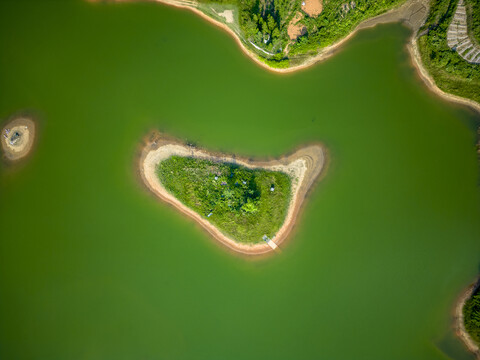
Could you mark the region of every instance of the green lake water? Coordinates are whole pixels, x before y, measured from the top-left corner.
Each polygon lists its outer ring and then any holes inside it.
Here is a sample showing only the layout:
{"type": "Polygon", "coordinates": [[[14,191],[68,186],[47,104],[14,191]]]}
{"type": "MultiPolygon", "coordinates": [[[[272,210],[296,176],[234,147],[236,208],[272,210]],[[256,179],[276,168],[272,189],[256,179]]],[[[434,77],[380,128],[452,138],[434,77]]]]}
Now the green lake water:
{"type": "Polygon", "coordinates": [[[465,108],[449,104],[427,91],[413,69],[404,45],[410,32],[398,24],[360,32],[336,57],[302,72],[284,76],[268,73],[243,55],[231,37],[191,13],[157,4],[91,4],[80,1],[6,1],[0,2],[0,118],[25,109],[36,114],[40,126],[35,154],[15,167],[0,164],[0,359],[206,359],[379,359],[471,359],[451,332],[451,310],[457,296],[478,274],[480,261],[480,214],[479,167],[475,150],[477,115],[465,108]],[[143,190],[135,174],[135,155],[142,137],[155,128],[215,150],[255,157],[280,156],[307,142],[322,141],[329,148],[331,163],[325,178],[312,190],[292,236],[278,256],[252,260],[236,256],[215,243],[201,228],[143,190]]]}

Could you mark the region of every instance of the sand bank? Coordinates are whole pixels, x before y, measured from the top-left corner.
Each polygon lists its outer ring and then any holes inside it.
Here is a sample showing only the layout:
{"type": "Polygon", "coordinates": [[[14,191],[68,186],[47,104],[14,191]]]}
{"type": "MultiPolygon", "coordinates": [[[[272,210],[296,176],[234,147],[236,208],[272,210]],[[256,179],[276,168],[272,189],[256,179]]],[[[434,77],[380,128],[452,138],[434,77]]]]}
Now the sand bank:
{"type": "Polygon", "coordinates": [[[11,161],[18,160],[28,155],[32,149],[35,136],[35,124],[33,120],[27,117],[18,117],[10,121],[3,127],[1,135],[1,141],[3,153],[5,158],[11,161]]]}
{"type": "Polygon", "coordinates": [[[186,215],[192,218],[217,240],[232,250],[245,254],[264,254],[274,251],[287,238],[295,223],[296,218],[307,193],[324,168],[326,157],[325,147],[317,144],[301,148],[291,155],[276,160],[266,161],[254,161],[232,155],[214,153],[195,147],[185,145],[178,141],[167,138],[159,133],[155,133],[145,143],[142,150],[139,164],[141,177],[147,188],[162,200],[172,205],[186,215]],[[186,156],[215,161],[235,163],[250,168],[261,168],[274,171],[281,171],[290,175],[292,179],[292,196],[285,221],[273,239],[274,244],[268,244],[264,241],[254,244],[240,243],[224,234],[206,219],[182,203],[167,191],[161,183],[156,173],[158,163],[174,155],[186,156]]]}
{"type": "Polygon", "coordinates": [[[464,324],[463,308],[466,302],[472,295],[480,285],[480,277],[474,284],[470,285],[467,289],[459,298],[455,306],[454,313],[454,326],[456,334],[462,341],[470,352],[471,352],[475,355],[477,359],[480,359],[480,350],[479,346],[475,343],[466,330],[464,324]]]}

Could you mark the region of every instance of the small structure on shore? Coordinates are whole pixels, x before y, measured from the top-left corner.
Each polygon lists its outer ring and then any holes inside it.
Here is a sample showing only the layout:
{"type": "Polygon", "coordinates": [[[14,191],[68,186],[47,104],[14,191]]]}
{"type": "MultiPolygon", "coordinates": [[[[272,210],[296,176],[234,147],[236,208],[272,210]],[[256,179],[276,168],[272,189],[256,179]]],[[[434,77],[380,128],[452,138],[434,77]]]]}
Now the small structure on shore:
{"type": "Polygon", "coordinates": [[[22,141],[22,133],[18,131],[14,131],[16,132],[9,138],[9,144],[15,146],[22,141]]]}
{"type": "Polygon", "coordinates": [[[265,234],[264,234],[262,238],[267,244],[270,248],[274,250],[278,248],[277,244],[265,234]]]}

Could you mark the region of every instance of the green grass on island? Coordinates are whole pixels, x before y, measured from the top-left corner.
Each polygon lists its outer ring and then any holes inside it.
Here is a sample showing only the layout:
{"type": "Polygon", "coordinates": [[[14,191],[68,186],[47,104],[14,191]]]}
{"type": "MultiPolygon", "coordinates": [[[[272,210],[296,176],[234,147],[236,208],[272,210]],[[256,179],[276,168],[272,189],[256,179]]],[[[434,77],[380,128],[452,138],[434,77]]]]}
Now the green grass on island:
{"type": "Polygon", "coordinates": [[[472,338],[477,344],[480,344],[480,292],[478,288],[477,290],[472,296],[465,304],[463,309],[464,319],[465,328],[472,338]]]}
{"type": "Polygon", "coordinates": [[[231,163],[224,163],[188,157],[172,156],[158,164],[158,176],[163,186],[180,201],[206,219],[229,237],[239,242],[246,243],[255,243],[263,241],[262,236],[266,235],[270,238],[274,236],[285,220],[291,196],[291,177],[285,173],[260,169],[250,169],[231,163]]]}
{"type": "MultiPolygon", "coordinates": [[[[430,12],[425,24],[420,31],[421,36],[418,41],[419,48],[424,65],[435,81],[438,87],[446,92],[480,102],[480,65],[469,63],[465,60],[455,51],[449,48],[447,44],[447,31],[455,12],[458,0],[432,0],[430,12]]],[[[465,0],[467,15],[467,21],[469,33],[471,40],[478,43],[480,39],[480,5],[477,1],[469,0],[465,0]]]]}

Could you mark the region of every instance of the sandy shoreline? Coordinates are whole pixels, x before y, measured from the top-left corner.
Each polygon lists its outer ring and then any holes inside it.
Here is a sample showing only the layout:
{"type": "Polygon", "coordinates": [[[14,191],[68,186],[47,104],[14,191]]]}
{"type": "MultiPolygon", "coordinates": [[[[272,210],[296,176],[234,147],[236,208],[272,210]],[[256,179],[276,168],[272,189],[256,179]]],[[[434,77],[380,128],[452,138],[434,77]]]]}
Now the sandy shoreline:
{"type": "Polygon", "coordinates": [[[454,327],[456,335],[460,338],[470,352],[471,352],[475,355],[477,359],[480,359],[480,350],[479,346],[475,343],[466,330],[464,324],[463,308],[466,302],[480,285],[480,277],[475,282],[468,287],[461,295],[457,301],[454,311],[454,327]]]}
{"type": "Polygon", "coordinates": [[[172,205],[177,209],[194,220],[218,241],[232,250],[243,254],[254,255],[270,253],[276,251],[264,241],[252,245],[237,242],[224,234],[204,218],[194,211],[186,206],[169,193],[162,185],[156,173],[157,166],[162,161],[173,155],[188,156],[216,161],[231,162],[250,168],[264,168],[269,170],[285,172],[292,177],[292,196],[285,221],[273,239],[274,243],[278,246],[288,237],[294,225],[299,211],[309,190],[325,167],[326,157],[326,151],[324,147],[318,144],[310,145],[299,149],[291,155],[274,160],[266,161],[260,161],[250,160],[232,155],[212,153],[202,149],[185,145],[176,140],[170,139],[157,132],[145,142],[140,156],[139,167],[140,175],[146,187],[160,199],[172,205]]]}
{"type": "Polygon", "coordinates": [[[35,138],[35,123],[31,118],[24,116],[18,116],[8,121],[3,127],[1,133],[1,141],[3,153],[5,158],[10,161],[15,161],[23,158],[30,154],[31,150],[32,150],[35,138]]]}

